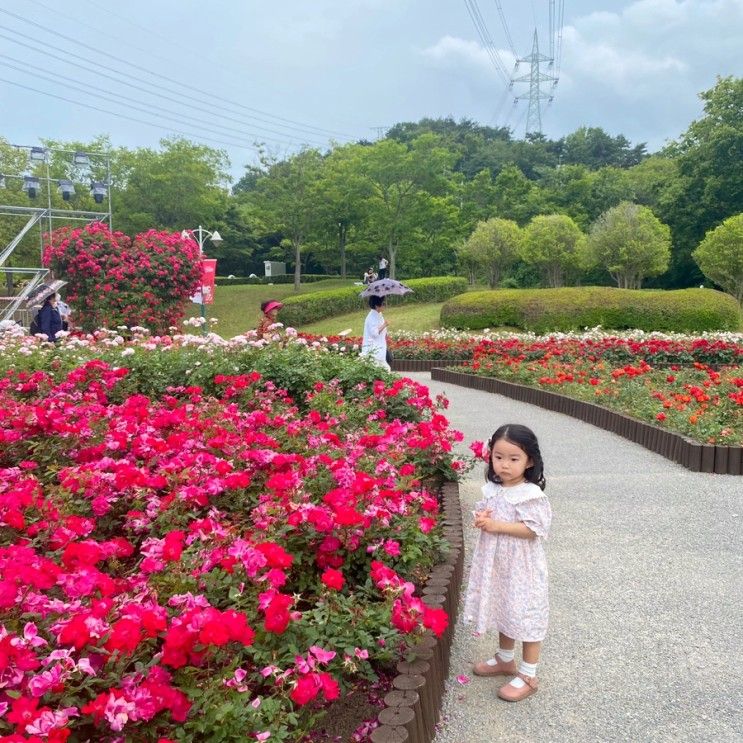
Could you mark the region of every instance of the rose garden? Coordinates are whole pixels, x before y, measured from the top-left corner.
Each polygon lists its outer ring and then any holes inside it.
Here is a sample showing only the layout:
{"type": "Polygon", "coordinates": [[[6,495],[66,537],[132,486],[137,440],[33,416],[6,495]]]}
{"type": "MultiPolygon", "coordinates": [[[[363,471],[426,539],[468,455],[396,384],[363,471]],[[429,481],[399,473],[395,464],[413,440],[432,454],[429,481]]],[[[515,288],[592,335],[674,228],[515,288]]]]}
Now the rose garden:
{"type": "MultiPolygon", "coordinates": [[[[447,632],[448,612],[427,602],[421,588],[451,548],[445,533],[440,487],[468,470],[475,460],[446,418],[446,399],[432,399],[427,387],[358,358],[359,338],[308,335],[277,326],[274,339],[187,334],[180,330],[185,302],[201,282],[195,242],[178,234],[150,231],[131,238],[100,225],[57,231],[45,251],[45,263],[69,282],[67,297],[82,318],[78,330],[51,343],[8,325],[0,337],[0,741],[46,743],[69,741],[309,741],[330,739],[328,710],[355,694],[372,707],[343,733],[356,741],[368,740],[377,724],[373,706],[385,695],[397,664],[424,640],[447,632]]],[[[659,333],[635,330],[615,333],[597,330],[557,333],[444,331],[397,336],[390,345],[397,363],[426,359],[435,365],[559,393],[614,410],[702,444],[743,446],[743,346],[738,332],[659,333]]]]}

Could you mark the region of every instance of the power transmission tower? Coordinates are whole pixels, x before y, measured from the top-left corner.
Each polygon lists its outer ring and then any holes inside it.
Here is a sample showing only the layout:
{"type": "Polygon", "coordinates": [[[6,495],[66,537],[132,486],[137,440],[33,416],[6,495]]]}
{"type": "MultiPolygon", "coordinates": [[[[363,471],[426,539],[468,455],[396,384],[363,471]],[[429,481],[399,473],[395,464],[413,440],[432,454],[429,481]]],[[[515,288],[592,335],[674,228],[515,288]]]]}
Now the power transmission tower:
{"type": "Polygon", "coordinates": [[[515,100],[528,100],[528,108],[526,126],[526,133],[542,134],[541,101],[551,101],[553,97],[552,92],[544,92],[541,87],[543,83],[550,83],[553,88],[557,83],[558,77],[542,72],[540,65],[546,62],[551,68],[554,63],[553,59],[540,53],[539,48],[537,31],[535,28],[531,54],[517,60],[517,64],[530,63],[530,73],[517,77],[512,77],[511,83],[529,83],[529,92],[515,97],[515,100]]]}

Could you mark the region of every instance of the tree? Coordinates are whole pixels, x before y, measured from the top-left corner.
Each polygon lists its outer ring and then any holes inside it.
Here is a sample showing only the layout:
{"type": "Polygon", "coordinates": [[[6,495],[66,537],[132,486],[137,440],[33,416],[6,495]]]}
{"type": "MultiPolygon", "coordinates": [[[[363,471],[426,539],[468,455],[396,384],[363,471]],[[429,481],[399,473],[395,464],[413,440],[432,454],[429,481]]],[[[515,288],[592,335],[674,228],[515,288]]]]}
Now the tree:
{"type": "Polygon", "coordinates": [[[743,214],[738,214],[725,220],[722,224],[707,233],[705,237],[693,253],[693,257],[706,277],[713,281],[734,297],[739,303],[743,304],[743,214]]]}
{"type": "Polygon", "coordinates": [[[353,144],[335,148],[325,159],[321,177],[317,185],[317,216],[320,229],[333,245],[336,250],[330,265],[340,268],[340,274],[344,279],[347,274],[346,246],[360,231],[368,216],[368,201],[373,191],[371,181],[363,174],[362,161],[362,146],[353,144]]]}
{"type": "Polygon", "coordinates": [[[494,211],[499,217],[513,220],[520,224],[525,224],[532,217],[544,211],[544,199],[539,185],[528,179],[516,165],[508,165],[497,176],[494,183],[495,198],[494,211]]]}
{"type": "Polygon", "coordinates": [[[317,190],[323,164],[322,156],[316,149],[305,149],[286,160],[271,164],[266,173],[257,183],[253,191],[247,193],[247,198],[259,210],[264,226],[267,230],[281,232],[292,248],[294,255],[294,287],[296,291],[300,288],[302,248],[310,236],[317,223],[317,190]]]}
{"type": "Polygon", "coordinates": [[[586,268],[596,265],[606,268],[620,288],[640,288],[644,278],[663,273],[668,267],[671,246],[670,229],[657,218],[650,209],[630,202],[624,202],[601,215],[591,227],[585,256],[586,268]]]}
{"type": "Polygon", "coordinates": [[[551,287],[560,287],[564,285],[566,275],[575,271],[579,255],[583,249],[585,237],[581,230],[569,216],[555,214],[534,217],[525,230],[525,236],[522,246],[521,257],[526,263],[538,266],[543,271],[547,285],[551,287]]]}
{"type": "Polygon", "coordinates": [[[708,231],[729,217],[743,212],[743,87],[743,78],[718,78],[715,87],[700,94],[704,104],[704,116],[691,124],[679,142],[668,148],[667,154],[678,159],[679,177],[672,198],[664,199],[659,207],[659,215],[671,226],[677,247],[671,268],[673,285],[686,286],[699,282],[701,276],[691,256],[692,251],[708,231]]]}
{"type": "Polygon", "coordinates": [[[460,248],[460,256],[465,265],[475,266],[486,273],[491,288],[496,288],[504,272],[514,264],[518,258],[523,236],[521,228],[513,221],[499,218],[492,218],[484,222],[479,223],[470,237],[460,248]]]}
{"type": "Polygon", "coordinates": [[[441,146],[440,139],[434,134],[424,134],[412,141],[410,147],[391,140],[384,140],[361,150],[364,170],[372,185],[372,194],[368,201],[370,229],[378,238],[389,256],[391,278],[396,276],[398,247],[410,236],[417,225],[415,210],[421,192],[426,192],[434,196],[446,193],[450,186],[450,170],[454,160],[454,154],[441,146]]]}
{"type": "Polygon", "coordinates": [[[636,165],[646,156],[646,147],[644,143],[632,147],[630,142],[622,135],[612,137],[602,129],[597,127],[582,127],[565,137],[562,143],[562,160],[567,164],[579,164],[594,170],[607,166],[611,166],[624,168],[636,165]]]}
{"type": "Polygon", "coordinates": [[[161,140],[162,151],[142,148],[133,151],[119,150],[117,156],[121,191],[114,197],[115,227],[131,234],[153,228],[176,230],[195,227],[199,224],[214,226],[224,213],[228,198],[228,160],[225,152],[179,138],[161,140]]]}

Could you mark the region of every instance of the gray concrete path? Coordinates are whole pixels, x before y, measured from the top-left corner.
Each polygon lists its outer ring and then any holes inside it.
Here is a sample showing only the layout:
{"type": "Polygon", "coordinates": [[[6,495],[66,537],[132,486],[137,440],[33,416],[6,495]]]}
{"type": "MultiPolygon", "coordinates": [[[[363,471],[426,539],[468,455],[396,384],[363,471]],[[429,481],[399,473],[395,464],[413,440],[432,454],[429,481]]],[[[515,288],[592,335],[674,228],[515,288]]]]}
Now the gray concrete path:
{"type": "MultiPolygon", "coordinates": [[[[743,478],[693,473],[620,437],[571,418],[507,398],[431,381],[428,373],[408,375],[450,398],[449,418],[453,426],[465,433],[465,443],[486,438],[502,423],[519,422],[532,427],[540,441],[554,516],[549,544],[551,620],[539,670],[540,692],[526,701],[511,705],[495,697],[500,680],[474,677],[470,671],[473,661],[491,656],[497,640],[474,637],[470,628],[458,623],[455,636],[441,728],[434,743],[482,743],[499,740],[533,742],[666,741],[743,742],[743,568],[741,536],[743,478]],[[471,682],[463,686],[455,680],[458,674],[469,674],[471,682]]],[[[480,496],[482,470],[478,467],[461,486],[464,514],[480,496]]],[[[468,564],[476,530],[466,527],[468,564]]]]}

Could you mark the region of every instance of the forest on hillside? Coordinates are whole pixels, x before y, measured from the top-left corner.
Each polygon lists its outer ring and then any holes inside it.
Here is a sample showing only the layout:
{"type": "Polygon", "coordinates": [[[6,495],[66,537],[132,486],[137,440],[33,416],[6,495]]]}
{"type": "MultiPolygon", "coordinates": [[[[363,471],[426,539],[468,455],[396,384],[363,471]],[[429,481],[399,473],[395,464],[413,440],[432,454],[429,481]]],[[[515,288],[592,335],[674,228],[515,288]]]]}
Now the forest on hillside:
{"type": "MultiPolygon", "coordinates": [[[[280,159],[263,148],[258,163],[248,166],[239,181],[230,183],[227,153],[183,138],[162,139],[159,149],[117,147],[103,135],[90,142],[60,142],[41,139],[41,145],[68,150],[110,150],[113,228],[132,234],[151,228],[180,230],[201,225],[219,231],[225,241],[218,247],[209,246],[208,255],[217,258],[219,275],[263,274],[263,260],[285,260],[290,271],[298,261],[301,272],[358,276],[382,254],[391,258],[399,278],[464,273],[459,250],[482,222],[494,218],[512,220],[523,228],[537,215],[567,214],[584,233],[609,209],[627,201],[647,207],[671,230],[671,259],[666,271],[643,285],[669,288],[697,285],[704,280],[691,254],[707,232],[729,217],[743,211],[743,78],[720,78],[714,87],[700,94],[705,112],[676,140],[657,152],[589,125],[555,141],[539,135],[517,140],[509,129],[482,126],[470,120],[430,119],[395,124],[380,140],[331,145],[325,150],[306,148],[280,159]]],[[[544,278],[533,266],[516,261],[500,279],[512,286],[539,286],[544,278]]],[[[0,174],[23,173],[25,155],[0,137],[0,174]]],[[[82,187],[68,202],[52,187],[51,199],[55,207],[93,210],[97,205],[82,187]]],[[[0,203],[30,205],[19,178],[6,178],[0,203]]],[[[12,260],[14,265],[38,265],[39,239],[28,236],[12,260]]],[[[62,156],[51,158],[50,171],[54,179],[79,177],[62,156]]],[[[6,244],[25,222],[13,217],[0,220],[0,243],[6,244]]],[[[597,266],[580,278],[583,283],[612,284],[607,268],[597,266]]]]}

